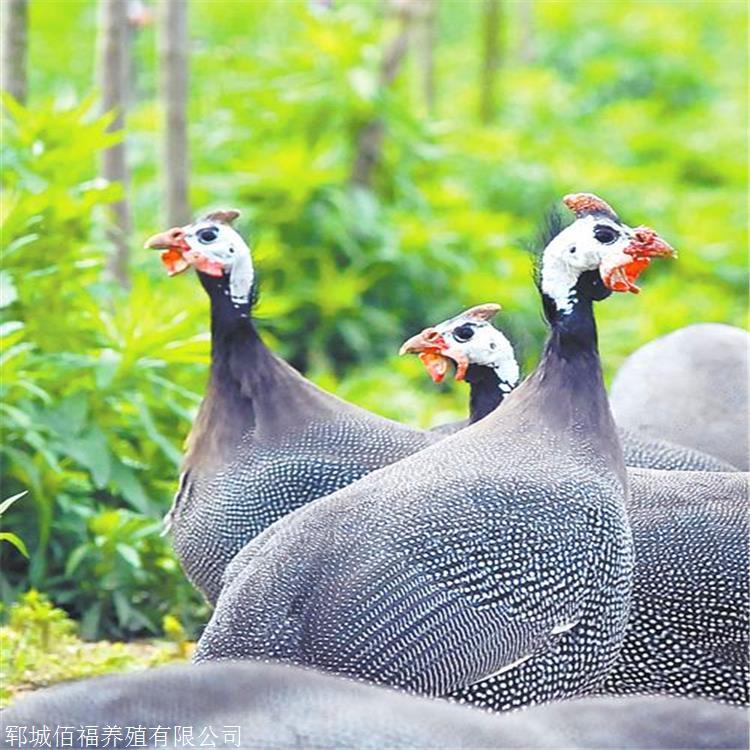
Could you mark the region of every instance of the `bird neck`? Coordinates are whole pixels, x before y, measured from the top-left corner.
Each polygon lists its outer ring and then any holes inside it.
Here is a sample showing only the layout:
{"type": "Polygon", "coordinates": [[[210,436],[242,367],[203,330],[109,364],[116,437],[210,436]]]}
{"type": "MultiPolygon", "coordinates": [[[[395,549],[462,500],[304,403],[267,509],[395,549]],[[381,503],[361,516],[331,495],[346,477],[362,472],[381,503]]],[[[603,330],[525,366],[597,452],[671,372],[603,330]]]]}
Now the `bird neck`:
{"type": "Polygon", "coordinates": [[[254,289],[249,293],[247,301],[239,303],[232,301],[228,276],[215,277],[198,271],[199,279],[210,299],[211,311],[211,321],[212,343],[236,329],[242,329],[250,318],[254,289]]]}
{"type": "Polygon", "coordinates": [[[257,419],[257,377],[260,372],[271,378],[276,359],[263,343],[250,317],[224,319],[220,310],[218,316],[212,303],[212,334],[210,374],[204,397],[187,442],[185,468],[207,471],[216,470],[225,464],[240,443],[244,434],[255,427],[257,419]]]}
{"type": "MultiPolygon", "coordinates": [[[[622,451],[606,393],[598,348],[597,333],[593,309],[593,300],[601,297],[598,287],[589,295],[592,278],[584,278],[579,284],[568,311],[557,311],[548,317],[551,328],[539,365],[529,380],[537,394],[540,418],[552,429],[569,432],[572,440],[585,440],[603,457],[607,465],[617,473],[624,483],[625,472],[622,451]]],[[[545,310],[550,310],[554,304],[545,298],[545,310]]]]}
{"type": "Polygon", "coordinates": [[[465,380],[470,384],[470,409],[469,420],[471,424],[482,419],[497,408],[502,402],[507,392],[512,389],[512,385],[501,380],[498,370],[492,366],[471,364],[466,371],[465,380]]]}
{"type": "Polygon", "coordinates": [[[245,310],[237,308],[225,294],[211,294],[211,327],[212,335],[210,376],[203,401],[189,437],[185,462],[186,468],[196,468],[209,472],[218,470],[231,460],[245,435],[252,431],[254,442],[274,442],[311,420],[328,418],[340,408],[329,395],[317,388],[267,347],[260,336],[250,315],[249,304],[245,310]]]}

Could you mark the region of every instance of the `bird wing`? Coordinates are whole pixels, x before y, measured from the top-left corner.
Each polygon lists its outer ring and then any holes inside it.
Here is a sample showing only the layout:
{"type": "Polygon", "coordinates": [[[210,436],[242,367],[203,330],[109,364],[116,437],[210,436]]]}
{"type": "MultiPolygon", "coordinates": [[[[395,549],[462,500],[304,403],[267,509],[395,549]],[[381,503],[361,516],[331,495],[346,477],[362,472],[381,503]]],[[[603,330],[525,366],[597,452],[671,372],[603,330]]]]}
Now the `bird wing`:
{"type": "Polygon", "coordinates": [[[588,595],[598,522],[587,503],[578,508],[545,487],[474,484],[457,495],[454,488],[444,486],[445,498],[436,497],[434,484],[428,494],[402,485],[403,503],[382,488],[382,481],[372,475],[357,483],[360,503],[351,502],[352,488],[319,501],[278,523],[242,552],[244,567],[233,562],[232,573],[199,646],[197,659],[258,656],[283,659],[440,695],[488,675],[539,649],[553,630],[574,621],[588,595]]]}

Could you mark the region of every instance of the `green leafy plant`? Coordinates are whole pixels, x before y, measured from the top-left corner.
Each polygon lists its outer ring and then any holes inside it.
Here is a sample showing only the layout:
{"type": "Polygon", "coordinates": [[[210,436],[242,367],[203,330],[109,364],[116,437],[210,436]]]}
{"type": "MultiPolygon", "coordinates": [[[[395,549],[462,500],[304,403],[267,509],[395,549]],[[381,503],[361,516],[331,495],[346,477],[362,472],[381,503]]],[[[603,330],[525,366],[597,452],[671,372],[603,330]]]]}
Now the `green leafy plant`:
{"type": "MultiPolygon", "coordinates": [[[[259,325],[273,347],[325,387],[383,414],[426,427],[461,417],[466,411],[466,390],[449,383],[435,389],[416,360],[394,356],[405,337],[472,304],[496,299],[505,309],[499,318],[527,370],[535,361],[544,332],[525,246],[545,208],[569,190],[597,190],[635,223],[650,222],[681,252],[679,261],[649,269],[638,303],[619,295],[599,307],[600,345],[608,378],[628,353],[654,337],[688,323],[711,320],[743,325],[747,303],[746,136],[744,42],[746,11],[735,3],[645,4],[538,2],[528,29],[509,4],[495,123],[477,123],[478,82],[470,51],[478,45],[482,3],[441,0],[437,22],[435,113],[425,117],[416,56],[407,56],[391,87],[378,86],[379,64],[395,29],[378,4],[343,0],[326,12],[313,13],[309,4],[215,0],[191,5],[190,86],[191,198],[194,208],[231,204],[243,209],[241,229],[251,240],[261,285],[259,325]],[[384,123],[384,149],[371,189],[353,189],[349,181],[359,131],[376,117],[384,123]]],[[[29,498],[6,509],[2,522],[28,546],[29,562],[10,544],[1,545],[0,593],[7,604],[33,585],[81,621],[86,637],[157,634],[164,617],[174,615],[191,639],[208,611],[180,572],[158,523],[172,499],[181,448],[205,384],[209,354],[207,301],[191,273],[169,281],[140,241],[163,224],[159,217],[160,157],[155,146],[160,125],[153,27],[137,33],[132,95],[125,134],[106,133],[109,118],[95,115],[91,90],[96,3],[31,4],[29,107],[4,99],[0,296],[0,404],[5,432],[0,452],[0,470],[8,496],[27,490],[29,498]],[[96,178],[100,150],[125,136],[132,169],[132,287],[127,293],[105,279],[109,204],[123,191],[96,178]]]]}
{"type": "MultiPolygon", "coordinates": [[[[14,546],[24,557],[28,558],[28,552],[25,543],[13,532],[0,531],[0,542],[3,541],[7,542],[14,546]]],[[[22,491],[4,500],[0,505],[0,521],[2,516],[15,501],[27,494],[27,491],[22,491]]]]}
{"type": "Polygon", "coordinates": [[[105,245],[100,209],[120,191],[94,181],[97,152],[115,137],[103,132],[108,120],[90,115],[91,101],[71,109],[36,107],[32,110],[8,101],[9,120],[3,145],[5,161],[15,168],[7,173],[2,223],[5,294],[3,300],[1,396],[5,430],[0,456],[3,476],[8,485],[28,488],[30,503],[8,509],[3,519],[32,549],[29,567],[3,550],[2,585],[5,602],[29,585],[42,587],[80,619],[86,636],[157,633],[162,615],[175,606],[191,627],[206,615],[204,606],[183,577],[160,530],[159,520],[166,510],[180,456],[178,437],[187,433],[192,410],[200,399],[187,383],[207,357],[205,337],[196,336],[194,321],[175,306],[154,307],[147,279],[139,279],[129,294],[101,278],[105,245]]]}
{"type": "Polygon", "coordinates": [[[29,690],[66,680],[83,678],[105,673],[147,667],[187,658],[193,645],[185,641],[175,644],[165,641],[138,642],[130,644],[106,642],[88,643],[79,638],[77,625],[63,610],[54,606],[46,596],[35,590],[30,590],[19,597],[17,602],[10,606],[6,625],[0,627],[0,707],[7,704],[17,695],[29,690]]]}

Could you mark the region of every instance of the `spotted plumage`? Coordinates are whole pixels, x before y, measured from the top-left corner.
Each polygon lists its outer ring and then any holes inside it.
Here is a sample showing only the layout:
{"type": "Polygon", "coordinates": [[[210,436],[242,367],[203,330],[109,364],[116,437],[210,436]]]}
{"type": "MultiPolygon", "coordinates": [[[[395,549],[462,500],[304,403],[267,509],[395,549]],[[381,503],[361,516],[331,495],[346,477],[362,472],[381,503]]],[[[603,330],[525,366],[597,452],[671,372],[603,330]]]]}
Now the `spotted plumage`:
{"type": "Polygon", "coordinates": [[[628,472],[632,499],[628,509],[635,542],[636,560],[632,616],[619,660],[602,688],[609,694],[625,695],[646,692],[718,699],[747,706],[750,701],[750,571],[749,474],[742,472],[723,473],[667,472],[639,469],[628,472]]]}
{"type": "MultiPolygon", "coordinates": [[[[600,691],[609,694],[667,693],[676,696],[710,698],[748,705],[750,635],[750,599],[747,586],[750,575],[748,556],[748,478],[726,463],[702,453],[655,440],[643,439],[625,430],[619,430],[624,452],[634,464],[659,465],[668,469],[690,469],[705,472],[628,470],[631,499],[627,508],[635,543],[636,563],[630,620],[621,655],[600,691]],[[736,473],[713,473],[725,467],[736,473]]],[[[410,338],[409,352],[433,351],[480,372],[470,381],[472,392],[470,423],[484,417],[472,405],[494,400],[496,409],[503,402],[492,381],[494,372],[486,363],[478,362],[470,348],[450,337],[445,323],[426,331],[441,331],[449,342],[448,346],[431,335],[410,338]]],[[[519,685],[533,685],[547,667],[532,657],[490,680],[462,688],[453,696],[461,701],[497,710],[515,707],[506,696],[523,692],[519,685]]],[[[501,332],[486,323],[484,336],[495,335],[499,344],[507,341],[501,332]]]]}
{"type": "MultiPolygon", "coordinates": [[[[263,655],[434,694],[445,694],[489,679],[530,656],[544,666],[538,679],[506,697],[514,705],[581,694],[600,684],[615,662],[627,624],[633,560],[631,536],[625,513],[625,471],[600,372],[592,303],[607,296],[597,269],[606,262],[613,284],[638,260],[639,242],[624,228],[628,241],[587,253],[576,265],[575,287],[565,297],[575,303],[559,305],[544,292],[552,331],[539,367],[505,402],[502,419],[496,411],[467,429],[300,509],[275,524],[246,546],[230,564],[217,608],[200,641],[196,660],[263,655]]],[[[667,254],[666,244],[652,254],[667,254]]]]}
{"type": "Polygon", "coordinates": [[[187,575],[212,603],[216,601],[221,587],[221,578],[228,563],[247,542],[275,521],[298,507],[347,485],[371,471],[420,449],[427,444],[421,433],[369,414],[360,415],[342,405],[338,413],[301,425],[300,430],[270,441],[262,440],[256,431],[247,431],[228,462],[216,471],[186,470],[185,478],[170,515],[170,524],[174,537],[175,550],[187,575]]]}
{"type": "Polygon", "coordinates": [[[172,274],[194,265],[211,302],[212,364],[206,394],[190,436],[179,487],[166,521],[173,534],[176,553],[189,579],[212,604],[217,600],[226,566],[243,545],[265,528],[294,509],[343,487],[373,470],[408,455],[435,441],[437,436],[387,420],[345,402],[317,388],[266,347],[255,328],[251,315],[255,276],[249,248],[229,223],[238,217],[235,211],[217,211],[186,227],[173,229],[149,239],[148,246],[164,250],[164,263],[172,274]]]}
{"type": "MultiPolygon", "coordinates": [[[[747,585],[749,578],[748,475],[743,473],[671,472],[632,468],[629,472],[631,495],[628,512],[633,532],[636,564],[634,574],[631,614],[621,652],[606,680],[592,692],[607,695],[667,694],[672,696],[713,699],[744,706],[750,703],[750,596],[747,585]]],[[[450,696],[460,702],[498,711],[518,706],[509,696],[531,691],[549,668],[542,654],[495,678],[461,688],[450,696]]]]}

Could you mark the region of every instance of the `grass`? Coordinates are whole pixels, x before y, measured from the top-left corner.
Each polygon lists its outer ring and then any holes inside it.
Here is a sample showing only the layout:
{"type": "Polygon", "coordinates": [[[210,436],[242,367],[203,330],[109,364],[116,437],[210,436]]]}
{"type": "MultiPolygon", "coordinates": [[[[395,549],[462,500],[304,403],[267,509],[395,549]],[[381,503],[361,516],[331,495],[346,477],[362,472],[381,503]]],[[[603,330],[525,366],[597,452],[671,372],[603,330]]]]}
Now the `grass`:
{"type": "Polygon", "coordinates": [[[126,672],[153,667],[172,662],[188,660],[195,646],[184,638],[184,632],[177,619],[166,617],[164,623],[165,639],[139,640],[127,643],[106,641],[86,642],[78,636],[76,623],[38,591],[28,591],[8,612],[8,624],[0,629],[0,707],[4,708],[27,693],[61,682],[86,678],[113,672],[126,672]]]}

